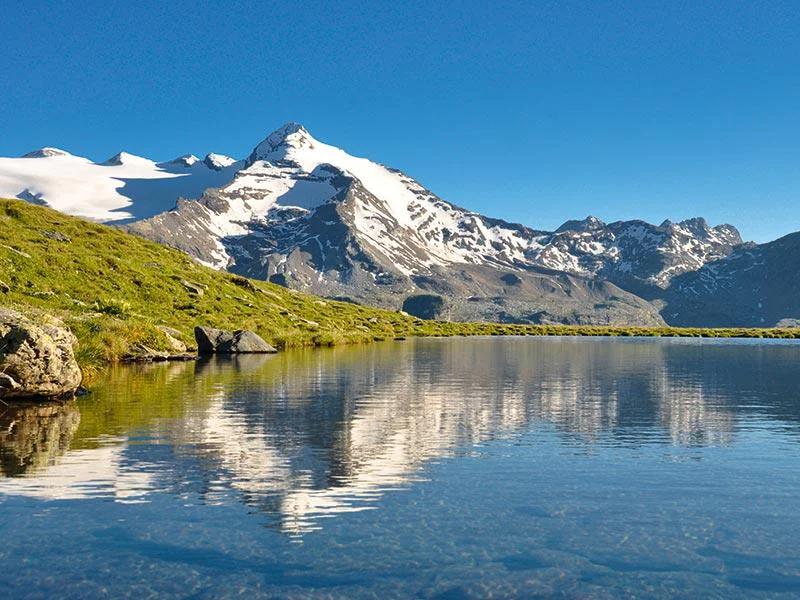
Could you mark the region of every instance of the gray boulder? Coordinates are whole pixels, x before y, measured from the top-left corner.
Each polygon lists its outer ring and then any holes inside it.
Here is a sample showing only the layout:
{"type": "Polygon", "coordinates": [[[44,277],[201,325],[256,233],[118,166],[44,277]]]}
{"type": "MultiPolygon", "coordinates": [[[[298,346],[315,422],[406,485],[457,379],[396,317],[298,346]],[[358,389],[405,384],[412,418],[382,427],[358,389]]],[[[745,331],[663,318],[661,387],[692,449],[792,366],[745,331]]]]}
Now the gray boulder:
{"type": "Polygon", "coordinates": [[[246,330],[238,330],[233,333],[233,338],[229,341],[224,342],[219,348],[217,352],[232,353],[273,353],[278,351],[252,331],[246,330]]]}
{"type": "Polygon", "coordinates": [[[239,330],[232,332],[224,330],[197,326],[194,331],[199,354],[224,353],[274,353],[278,351],[251,330],[239,330]]]}
{"type": "Polygon", "coordinates": [[[213,328],[196,326],[194,331],[198,354],[209,354],[217,352],[219,345],[232,341],[233,337],[232,332],[213,328]]]}
{"type": "Polygon", "coordinates": [[[192,283],[186,280],[180,280],[180,283],[185,287],[189,294],[197,297],[201,297],[204,295],[204,291],[203,287],[199,284],[192,283]]]}
{"type": "Polygon", "coordinates": [[[72,394],[80,386],[82,375],[74,356],[74,348],[77,344],[77,340],[68,328],[59,320],[46,316],[31,318],[9,309],[0,308],[0,398],[52,397],[72,394]]]}
{"type": "Polygon", "coordinates": [[[180,339],[182,336],[181,332],[173,328],[166,326],[158,326],[159,330],[164,334],[166,340],[173,352],[178,353],[183,353],[187,352],[187,345],[180,339]]]}

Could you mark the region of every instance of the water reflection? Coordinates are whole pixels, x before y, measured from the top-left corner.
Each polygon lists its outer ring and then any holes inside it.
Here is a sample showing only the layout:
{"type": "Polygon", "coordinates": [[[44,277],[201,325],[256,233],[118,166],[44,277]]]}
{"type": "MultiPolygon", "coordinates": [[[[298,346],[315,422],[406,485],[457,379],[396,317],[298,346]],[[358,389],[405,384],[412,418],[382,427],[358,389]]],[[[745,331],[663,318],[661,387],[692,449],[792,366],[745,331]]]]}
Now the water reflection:
{"type": "Polygon", "coordinates": [[[256,508],[287,533],[303,533],[320,527],[320,517],[374,508],[385,493],[424,477],[427,462],[472,450],[493,438],[556,431],[565,448],[672,446],[692,448],[735,445],[738,433],[763,419],[780,420],[795,435],[800,417],[800,393],[794,383],[800,373],[800,346],[789,343],[632,340],[526,339],[423,340],[366,347],[113,369],[92,395],[69,405],[40,405],[16,408],[0,418],[0,461],[5,479],[0,480],[0,493],[70,499],[98,496],[140,502],[156,491],[210,504],[241,502],[256,508]]]}
{"type": "Polygon", "coordinates": [[[0,405],[0,473],[6,476],[20,475],[30,470],[34,471],[54,464],[56,459],[67,451],[71,440],[77,429],[80,419],[80,413],[73,403],[45,403],[0,405]]]}

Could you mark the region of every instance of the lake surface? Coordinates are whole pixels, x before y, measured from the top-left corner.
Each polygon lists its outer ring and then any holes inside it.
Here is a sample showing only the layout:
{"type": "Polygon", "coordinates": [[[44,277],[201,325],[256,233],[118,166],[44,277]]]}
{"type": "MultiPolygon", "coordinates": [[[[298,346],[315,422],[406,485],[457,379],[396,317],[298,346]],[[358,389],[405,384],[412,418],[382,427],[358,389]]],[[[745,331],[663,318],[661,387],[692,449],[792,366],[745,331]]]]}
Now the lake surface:
{"type": "Polygon", "coordinates": [[[193,598],[484,598],[800,598],[800,344],[780,341],[571,338],[418,339],[359,347],[112,369],[91,394],[66,405],[49,404],[7,409],[0,418],[0,598],[182,597],[193,598]]]}

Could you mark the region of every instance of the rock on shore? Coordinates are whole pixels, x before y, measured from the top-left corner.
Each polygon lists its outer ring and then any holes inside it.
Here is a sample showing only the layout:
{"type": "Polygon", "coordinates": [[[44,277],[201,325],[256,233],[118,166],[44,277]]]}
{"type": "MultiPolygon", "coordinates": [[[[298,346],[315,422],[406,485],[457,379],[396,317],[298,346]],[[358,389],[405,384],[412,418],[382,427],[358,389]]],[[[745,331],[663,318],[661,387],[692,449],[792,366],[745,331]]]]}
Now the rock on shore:
{"type": "Polygon", "coordinates": [[[198,349],[198,354],[227,353],[277,353],[276,349],[252,331],[246,330],[229,331],[197,326],[194,331],[198,349]]]}
{"type": "Polygon", "coordinates": [[[74,355],[74,348],[77,344],[76,338],[62,322],[50,316],[28,317],[10,309],[0,308],[0,398],[54,397],[72,394],[80,386],[82,375],[74,355]]]}

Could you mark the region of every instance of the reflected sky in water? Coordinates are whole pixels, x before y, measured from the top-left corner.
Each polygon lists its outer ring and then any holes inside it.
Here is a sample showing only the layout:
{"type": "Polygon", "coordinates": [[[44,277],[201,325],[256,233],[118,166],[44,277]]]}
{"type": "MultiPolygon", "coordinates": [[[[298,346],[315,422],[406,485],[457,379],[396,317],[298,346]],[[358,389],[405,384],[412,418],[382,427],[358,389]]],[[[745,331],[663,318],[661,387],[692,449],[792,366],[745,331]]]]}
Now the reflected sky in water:
{"type": "Polygon", "coordinates": [[[57,593],[78,597],[164,594],[191,597],[325,597],[414,596],[426,598],[515,597],[792,597],[800,592],[800,344],[782,341],[555,338],[416,339],[370,346],[112,369],[92,394],[71,403],[12,407],[0,415],[0,500],[3,568],[0,593],[8,598],[57,593]]]}

